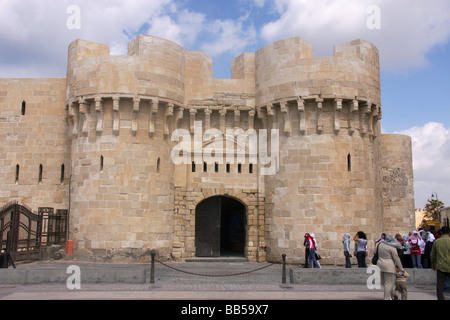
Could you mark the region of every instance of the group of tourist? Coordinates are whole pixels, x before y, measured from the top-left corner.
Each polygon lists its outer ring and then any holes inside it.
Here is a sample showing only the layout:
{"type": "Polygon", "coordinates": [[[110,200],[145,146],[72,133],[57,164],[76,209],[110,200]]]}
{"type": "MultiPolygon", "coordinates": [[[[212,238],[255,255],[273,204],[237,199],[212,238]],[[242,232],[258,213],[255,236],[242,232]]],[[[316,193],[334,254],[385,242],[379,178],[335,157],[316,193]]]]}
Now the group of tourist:
{"type": "MultiPolygon", "coordinates": [[[[440,237],[441,229],[436,235],[430,231],[421,230],[416,232],[415,230],[407,234],[396,234],[393,240],[396,243],[398,255],[404,268],[431,268],[431,248],[436,237],[440,237]]],[[[366,268],[367,247],[367,236],[363,231],[359,231],[354,235],[353,239],[355,243],[353,254],[357,258],[358,268],[366,268]]],[[[343,238],[344,254],[346,261],[346,268],[351,268],[351,262],[350,258],[352,257],[350,246],[350,234],[346,233],[343,238]]],[[[385,242],[387,236],[384,232],[376,242],[376,243],[385,242]]]]}
{"type": "MultiPolygon", "coordinates": [[[[444,289],[450,278],[450,248],[449,227],[444,227],[435,234],[429,231],[422,230],[418,231],[413,231],[406,235],[397,234],[395,237],[390,234],[382,234],[375,244],[374,253],[376,260],[371,261],[380,268],[384,289],[384,299],[388,300],[401,298],[407,300],[407,291],[406,280],[409,276],[404,268],[431,268],[437,272],[437,297],[440,301],[444,299],[444,289]]],[[[355,252],[358,262],[358,267],[366,267],[367,245],[367,237],[361,230],[354,236],[355,244],[355,252]]],[[[343,237],[344,254],[347,261],[346,266],[350,268],[349,261],[349,233],[343,237]]]]}
{"type": "MultiPolygon", "coordinates": [[[[423,230],[413,231],[408,234],[398,234],[394,236],[391,234],[382,234],[380,238],[376,241],[374,251],[378,258],[375,263],[380,269],[384,287],[384,299],[396,299],[400,297],[407,300],[406,279],[409,275],[404,268],[431,268],[437,272],[437,295],[438,299],[444,299],[444,290],[450,280],[450,248],[449,227],[444,227],[436,233],[423,230]]],[[[345,264],[345,268],[351,268],[351,260],[352,254],[357,258],[358,268],[367,268],[366,261],[368,252],[367,245],[368,242],[366,234],[362,231],[358,231],[353,238],[354,243],[353,252],[351,249],[351,236],[348,232],[343,236],[342,243],[344,248],[345,264]]],[[[305,268],[320,268],[318,249],[317,242],[313,233],[306,233],[304,237],[305,255],[305,268]]]]}

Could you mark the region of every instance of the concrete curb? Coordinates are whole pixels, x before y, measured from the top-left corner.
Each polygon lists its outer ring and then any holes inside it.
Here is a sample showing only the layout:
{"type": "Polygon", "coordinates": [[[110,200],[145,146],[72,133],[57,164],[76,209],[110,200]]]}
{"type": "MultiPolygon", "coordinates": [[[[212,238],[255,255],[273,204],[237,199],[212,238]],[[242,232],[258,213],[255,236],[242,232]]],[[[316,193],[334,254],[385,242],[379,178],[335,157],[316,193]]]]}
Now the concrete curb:
{"type": "MultiPolygon", "coordinates": [[[[84,283],[118,283],[141,284],[150,283],[150,266],[130,266],[118,268],[116,267],[101,266],[99,267],[82,267],[82,272],[80,272],[81,282],[84,283]]],[[[65,283],[67,280],[73,273],[61,268],[32,268],[28,269],[0,269],[0,284],[37,284],[60,283],[65,283]]]]}
{"type": "MultiPolygon", "coordinates": [[[[150,278],[151,268],[150,264],[134,265],[110,265],[106,264],[96,265],[87,265],[73,263],[69,263],[58,265],[37,265],[14,269],[0,269],[0,284],[18,284],[22,285],[33,284],[48,284],[65,283],[69,277],[74,273],[67,268],[71,265],[79,266],[81,283],[90,283],[94,284],[99,283],[112,284],[116,283],[131,284],[146,284],[150,283],[150,278]]],[[[329,285],[366,285],[370,277],[374,274],[373,270],[365,268],[353,268],[349,269],[341,268],[330,268],[310,269],[288,266],[288,277],[287,282],[294,284],[329,285]]],[[[408,283],[414,285],[436,285],[436,272],[430,269],[405,269],[410,275],[408,283]]],[[[222,262],[215,264],[214,272],[222,271],[226,268],[227,263],[222,262]]],[[[281,269],[276,269],[271,271],[271,277],[279,278],[281,282],[281,269]]],[[[156,272],[164,277],[168,269],[157,266],[156,272]]],[[[230,273],[236,272],[240,266],[236,266],[236,268],[230,269],[230,273]]],[[[201,266],[198,270],[186,269],[192,271],[201,271],[201,266]]],[[[199,283],[199,279],[195,278],[195,283],[199,283]]],[[[207,262],[204,266],[211,266],[207,262]]],[[[215,281],[209,278],[208,282],[215,281]]],[[[217,280],[222,283],[225,280],[217,280]]],[[[258,278],[257,282],[262,281],[258,278]]]]}
{"type": "MultiPolygon", "coordinates": [[[[317,269],[300,268],[298,269],[289,269],[290,282],[294,284],[326,284],[335,285],[358,284],[366,284],[369,278],[374,274],[373,270],[366,268],[336,269],[327,269],[323,268],[317,269]]],[[[407,283],[418,285],[436,285],[436,272],[430,269],[405,269],[410,276],[407,283]]]]}

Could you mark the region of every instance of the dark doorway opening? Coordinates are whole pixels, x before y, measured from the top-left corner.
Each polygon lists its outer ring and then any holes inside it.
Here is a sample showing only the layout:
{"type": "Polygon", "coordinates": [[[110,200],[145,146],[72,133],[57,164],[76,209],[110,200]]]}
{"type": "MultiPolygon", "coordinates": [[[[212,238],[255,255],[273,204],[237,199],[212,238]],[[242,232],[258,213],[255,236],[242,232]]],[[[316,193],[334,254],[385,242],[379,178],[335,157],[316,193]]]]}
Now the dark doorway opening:
{"type": "Polygon", "coordinates": [[[244,204],[232,198],[224,196],[214,196],[203,201],[196,206],[195,235],[196,257],[243,256],[244,255],[246,232],[246,208],[244,204]]]}

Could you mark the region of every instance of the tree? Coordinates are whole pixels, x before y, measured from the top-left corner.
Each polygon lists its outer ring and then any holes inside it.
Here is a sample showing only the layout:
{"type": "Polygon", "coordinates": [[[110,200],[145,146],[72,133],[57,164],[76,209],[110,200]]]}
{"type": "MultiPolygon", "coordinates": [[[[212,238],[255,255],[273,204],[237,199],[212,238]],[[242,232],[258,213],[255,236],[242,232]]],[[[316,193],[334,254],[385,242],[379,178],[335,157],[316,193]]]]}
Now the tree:
{"type": "Polygon", "coordinates": [[[439,220],[439,214],[441,209],[444,208],[444,203],[438,199],[437,195],[433,194],[432,194],[430,200],[429,198],[425,206],[426,218],[428,220],[439,220]]]}

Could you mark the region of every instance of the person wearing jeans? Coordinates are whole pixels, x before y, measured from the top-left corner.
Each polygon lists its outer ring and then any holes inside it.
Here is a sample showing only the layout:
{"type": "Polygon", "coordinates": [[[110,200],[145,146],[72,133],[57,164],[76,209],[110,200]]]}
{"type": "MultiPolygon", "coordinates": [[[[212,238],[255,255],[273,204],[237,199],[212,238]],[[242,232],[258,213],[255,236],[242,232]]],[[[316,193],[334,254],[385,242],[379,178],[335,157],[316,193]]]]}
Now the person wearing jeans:
{"type": "Polygon", "coordinates": [[[308,267],[313,269],[313,264],[315,268],[320,268],[320,265],[316,259],[315,254],[315,253],[317,249],[317,244],[315,240],[314,234],[308,234],[309,250],[310,248],[309,257],[309,263],[308,267]]]}
{"type": "Polygon", "coordinates": [[[441,228],[442,237],[434,241],[434,243],[430,254],[431,258],[432,269],[437,272],[437,278],[436,291],[438,300],[444,300],[444,289],[446,280],[450,278],[450,248],[449,227],[445,226],[441,228]]]}
{"type": "Polygon", "coordinates": [[[421,269],[423,268],[421,262],[421,252],[420,245],[423,241],[419,236],[418,232],[417,231],[413,231],[411,236],[409,240],[409,245],[411,249],[411,256],[413,268],[417,268],[421,269]]]}
{"type": "Polygon", "coordinates": [[[367,266],[365,260],[366,260],[367,252],[367,238],[365,233],[361,231],[359,231],[355,237],[355,250],[358,263],[358,268],[366,268],[367,266]]]}
{"type": "Polygon", "coordinates": [[[351,259],[350,246],[350,234],[348,233],[346,233],[343,238],[344,254],[346,262],[346,268],[351,268],[351,262],[350,257],[351,259]]]}

